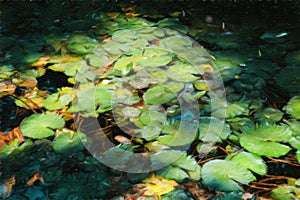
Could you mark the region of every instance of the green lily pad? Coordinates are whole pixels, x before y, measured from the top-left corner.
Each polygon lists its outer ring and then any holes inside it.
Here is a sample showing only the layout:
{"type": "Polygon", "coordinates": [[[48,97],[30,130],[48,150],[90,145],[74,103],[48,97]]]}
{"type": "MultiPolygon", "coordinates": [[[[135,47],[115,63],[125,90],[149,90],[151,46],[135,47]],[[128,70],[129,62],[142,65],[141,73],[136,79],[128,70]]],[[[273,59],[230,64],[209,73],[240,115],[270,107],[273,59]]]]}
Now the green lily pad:
{"type": "Polygon", "coordinates": [[[293,133],[294,136],[300,136],[300,121],[298,121],[294,119],[289,119],[291,120],[284,120],[284,122],[288,124],[290,128],[290,129],[293,133]]]}
{"type": "Polygon", "coordinates": [[[198,79],[200,78],[194,75],[200,74],[200,73],[195,67],[189,64],[179,63],[177,63],[173,65],[167,70],[167,73],[168,77],[176,81],[181,82],[192,82],[198,79]]]}
{"type": "Polygon", "coordinates": [[[65,122],[61,116],[54,114],[34,114],[24,120],[22,124],[20,129],[24,136],[30,137],[35,139],[39,139],[46,138],[55,134],[55,130],[59,130],[63,128],[65,122]]]}
{"type": "Polygon", "coordinates": [[[167,179],[170,179],[178,181],[182,180],[186,178],[189,178],[189,175],[182,169],[178,167],[172,166],[167,166],[169,167],[165,168],[164,169],[157,172],[158,175],[163,177],[167,179]]]}
{"type": "Polygon", "coordinates": [[[234,117],[236,118],[231,118],[227,119],[228,124],[229,123],[232,128],[232,130],[241,131],[243,131],[245,128],[249,128],[254,126],[254,124],[252,120],[248,118],[244,117],[234,117]]]}
{"type": "Polygon", "coordinates": [[[165,38],[161,40],[159,46],[165,49],[170,49],[175,51],[182,50],[183,50],[192,46],[193,41],[190,39],[186,37],[184,37],[180,35],[175,35],[177,36],[173,36],[165,38]]]}
{"type": "Polygon", "coordinates": [[[246,184],[257,179],[255,177],[252,173],[235,162],[226,160],[222,160],[216,159],[217,160],[210,161],[204,164],[201,171],[202,176],[204,184],[211,189],[216,190],[225,191],[225,192],[242,190],[242,187],[237,183],[246,184]]]}
{"type": "Polygon", "coordinates": [[[167,55],[163,56],[159,56],[147,57],[142,60],[141,60],[136,63],[144,68],[151,67],[157,68],[155,67],[165,66],[172,61],[172,57],[167,55]]]}
{"type": "Polygon", "coordinates": [[[154,87],[147,90],[143,96],[143,98],[146,104],[153,105],[160,105],[168,102],[177,97],[176,96],[176,95],[168,90],[167,88],[162,85],[158,85],[154,87]]]}
{"type": "Polygon", "coordinates": [[[180,158],[180,157],[184,156],[184,152],[175,150],[165,150],[155,153],[151,158],[151,168],[158,169],[156,168],[160,168],[161,165],[163,165],[165,166],[170,164],[174,162],[180,158]]]}
{"type": "Polygon", "coordinates": [[[256,113],[255,113],[254,117],[258,122],[262,124],[267,123],[274,123],[278,121],[283,117],[283,113],[279,110],[271,108],[266,108],[261,111],[256,113]]]}
{"type": "Polygon", "coordinates": [[[58,110],[62,108],[70,103],[72,99],[72,96],[69,94],[61,94],[59,91],[58,93],[54,93],[50,95],[45,99],[44,104],[45,108],[49,110],[58,110]]]}
{"type": "Polygon", "coordinates": [[[18,156],[19,154],[22,158],[22,154],[27,150],[34,146],[34,143],[30,140],[26,140],[24,143],[20,144],[20,141],[17,139],[16,139],[12,141],[7,145],[4,145],[0,150],[0,159],[8,159],[14,162],[13,160],[15,160],[15,162],[17,162],[19,157],[18,156]]]}
{"type": "Polygon", "coordinates": [[[261,126],[250,128],[244,131],[240,136],[240,142],[241,146],[248,150],[250,152],[260,155],[272,157],[279,157],[284,155],[288,153],[291,149],[289,146],[279,143],[282,142],[289,142],[292,136],[291,137],[292,132],[286,126],[282,125],[264,125],[266,126],[261,126]],[[276,151],[273,150],[276,149],[276,151]]]}
{"type": "Polygon", "coordinates": [[[155,122],[159,122],[163,124],[164,123],[166,119],[165,115],[161,112],[160,112],[153,110],[145,110],[145,112],[144,110],[140,116],[140,119],[143,124],[145,125],[149,125],[151,123],[155,122]]]}
{"type": "Polygon", "coordinates": [[[224,124],[223,128],[221,132],[216,132],[215,128],[218,123],[219,125],[222,121],[220,119],[213,117],[202,117],[200,118],[199,129],[199,139],[205,142],[219,141],[224,140],[228,137],[231,132],[232,132],[230,127],[228,124],[224,124]]]}
{"type": "Polygon", "coordinates": [[[115,32],[112,37],[112,41],[113,40],[119,43],[127,43],[137,39],[137,35],[133,34],[133,31],[129,30],[124,30],[116,32],[115,32]]]}
{"type": "Polygon", "coordinates": [[[300,164],[300,151],[299,149],[296,153],[296,156],[295,156],[299,164],[300,164]]]}
{"type": "Polygon", "coordinates": [[[108,88],[100,86],[96,87],[92,86],[88,87],[79,88],[81,89],[75,93],[77,97],[68,111],[71,112],[85,112],[89,113],[93,116],[95,115],[96,109],[98,106],[97,112],[101,113],[106,111],[111,110],[112,102],[112,92],[113,91],[108,88]]]}
{"type": "MultiPolygon", "coordinates": [[[[183,33],[188,33],[189,29],[185,26],[181,24],[178,18],[166,18],[158,22],[157,23],[158,26],[164,28],[168,28],[170,29],[179,31],[183,33]]],[[[154,34],[160,36],[161,38],[162,34],[161,33],[159,34],[155,32],[154,34]]],[[[170,32],[167,33],[170,34],[170,32]]]]}
{"type": "Polygon", "coordinates": [[[285,185],[286,186],[280,186],[277,188],[273,190],[272,189],[271,195],[274,199],[283,200],[287,200],[298,199],[297,194],[299,194],[300,193],[300,189],[298,187],[285,185]]]}
{"type": "Polygon", "coordinates": [[[197,163],[195,159],[190,156],[186,155],[184,152],[175,150],[163,150],[153,155],[151,159],[151,166],[154,168],[159,168],[160,166],[164,166],[169,165],[169,166],[158,171],[158,175],[162,176],[168,179],[181,180],[185,179],[186,178],[190,178],[194,180],[199,180],[200,178],[200,167],[197,163]]]}
{"type": "Polygon", "coordinates": [[[254,154],[246,152],[240,152],[232,158],[231,157],[231,161],[233,161],[237,163],[241,166],[254,172],[260,175],[265,175],[267,172],[267,166],[262,158],[254,154]]]}
{"type": "Polygon", "coordinates": [[[91,53],[86,56],[86,58],[90,65],[96,67],[104,67],[108,66],[111,61],[110,60],[107,55],[104,54],[98,55],[91,53]]]}
{"type": "Polygon", "coordinates": [[[84,146],[82,142],[81,143],[82,139],[86,136],[83,133],[77,132],[72,136],[70,132],[64,132],[56,137],[52,144],[53,144],[53,148],[55,151],[56,152],[64,155],[68,155],[80,152],[81,151],[84,149],[84,146]]]}
{"type": "Polygon", "coordinates": [[[241,102],[241,101],[239,102],[235,102],[231,104],[229,104],[226,108],[226,118],[231,118],[242,115],[248,115],[249,111],[249,107],[248,109],[249,104],[245,102],[241,102]]]}
{"type": "Polygon", "coordinates": [[[64,73],[68,76],[72,76],[74,77],[77,73],[77,72],[81,70],[82,72],[82,68],[86,69],[87,71],[88,67],[85,61],[79,61],[77,62],[72,62],[65,66],[64,71],[64,73]]]}
{"type": "Polygon", "coordinates": [[[160,135],[161,131],[161,127],[162,127],[161,123],[157,122],[151,122],[151,123],[146,126],[145,125],[142,129],[138,129],[134,131],[134,133],[138,133],[140,138],[144,138],[145,140],[150,141],[155,139],[160,135]]]}
{"type": "Polygon", "coordinates": [[[291,98],[288,103],[284,108],[285,111],[289,114],[293,116],[294,118],[299,119],[300,119],[300,96],[296,96],[292,98],[291,98]]]}

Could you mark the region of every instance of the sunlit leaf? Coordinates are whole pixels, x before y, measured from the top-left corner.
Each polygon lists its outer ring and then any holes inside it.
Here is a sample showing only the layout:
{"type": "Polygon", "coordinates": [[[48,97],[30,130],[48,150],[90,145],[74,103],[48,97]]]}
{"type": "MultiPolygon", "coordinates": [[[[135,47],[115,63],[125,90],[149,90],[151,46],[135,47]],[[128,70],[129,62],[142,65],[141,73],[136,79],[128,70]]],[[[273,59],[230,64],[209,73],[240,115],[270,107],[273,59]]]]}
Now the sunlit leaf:
{"type": "Polygon", "coordinates": [[[262,124],[265,123],[274,123],[278,121],[283,117],[283,113],[279,110],[271,108],[266,108],[261,111],[256,113],[255,114],[254,116],[256,120],[262,124]]]}
{"type": "Polygon", "coordinates": [[[21,125],[21,130],[24,136],[25,136],[37,139],[45,138],[51,136],[55,134],[54,130],[61,129],[63,128],[65,122],[64,121],[59,115],[53,114],[34,114],[29,117],[25,119],[21,125]]]}
{"type": "Polygon", "coordinates": [[[69,94],[67,94],[53,93],[45,99],[44,104],[45,108],[49,110],[58,110],[62,108],[70,103],[72,99],[72,96],[69,94]]]}
{"type": "Polygon", "coordinates": [[[272,189],[271,196],[275,199],[286,200],[297,199],[297,195],[295,194],[299,194],[300,190],[300,189],[294,186],[289,186],[285,185],[287,186],[280,186],[277,188],[273,190],[272,189]]]}
{"type": "Polygon", "coordinates": [[[220,119],[212,117],[202,117],[200,118],[199,129],[199,139],[206,142],[218,141],[225,140],[229,135],[231,133],[231,129],[229,125],[228,124],[224,124],[222,131],[220,133],[216,125],[221,123],[222,122],[220,119]]]}
{"type": "Polygon", "coordinates": [[[294,97],[290,99],[288,103],[284,108],[284,109],[287,113],[292,115],[294,118],[299,119],[300,119],[300,96],[294,96],[294,97]]]}
{"type": "Polygon", "coordinates": [[[81,142],[85,137],[85,135],[84,134],[80,132],[76,132],[75,134],[71,134],[71,132],[66,132],[59,134],[54,140],[52,144],[53,144],[53,148],[55,151],[56,152],[64,155],[68,155],[82,151],[84,148],[84,146],[82,142],[81,142]]]}
{"type": "Polygon", "coordinates": [[[58,71],[60,72],[64,71],[65,67],[70,63],[75,62],[82,60],[82,58],[76,56],[70,55],[64,55],[60,56],[52,57],[49,61],[48,59],[47,64],[50,63],[52,64],[53,62],[53,65],[49,66],[49,70],[50,69],[54,71],[58,71]]]}
{"type": "Polygon", "coordinates": [[[159,176],[151,175],[153,176],[151,176],[143,181],[146,184],[147,188],[146,192],[143,194],[150,196],[155,195],[160,196],[168,193],[175,189],[175,185],[176,187],[178,185],[176,181],[172,180],[165,179],[159,176]]]}
{"type": "Polygon", "coordinates": [[[264,126],[260,126],[247,129],[240,135],[240,143],[242,147],[243,147],[249,151],[258,155],[261,155],[273,157],[278,157],[284,155],[289,152],[291,148],[289,146],[279,143],[282,142],[288,142],[291,138],[291,132],[286,126],[282,125],[266,125],[264,126]],[[276,149],[276,151],[273,150],[276,149]]]}

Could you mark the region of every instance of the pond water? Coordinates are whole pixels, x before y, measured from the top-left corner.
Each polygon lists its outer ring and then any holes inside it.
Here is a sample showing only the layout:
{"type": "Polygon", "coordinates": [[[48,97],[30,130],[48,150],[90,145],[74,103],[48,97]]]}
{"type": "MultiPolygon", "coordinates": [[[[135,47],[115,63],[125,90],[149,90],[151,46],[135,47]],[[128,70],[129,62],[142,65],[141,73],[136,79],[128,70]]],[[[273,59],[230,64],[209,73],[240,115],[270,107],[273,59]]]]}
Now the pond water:
{"type": "Polygon", "coordinates": [[[265,197],[277,199],[300,199],[300,59],[300,1],[203,1],[174,1],[170,0],[142,1],[62,1],[50,0],[46,1],[1,1],[0,17],[0,199],[158,199],[257,199],[265,197]],[[147,157],[150,151],[149,160],[140,168],[141,162],[124,156],[118,149],[108,150],[106,145],[95,139],[99,132],[118,148],[147,157]],[[126,168],[127,172],[114,169],[100,162],[101,156],[108,157],[111,164],[126,168]],[[175,135],[178,131],[187,134],[195,129],[196,133],[191,141],[187,135],[178,139],[175,135]],[[151,172],[133,173],[146,168],[153,169],[164,164],[164,168],[151,172]],[[196,126],[184,126],[185,122],[197,118],[196,126]],[[185,147],[172,150],[171,146],[185,145],[184,139],[191,143],[185,147]],[[221,78],[221,84],[209,83],[217,77],[221,78]],[[112,101],[111,96],[114,90],[119,99],[112,101]],[[95,97],[97,103],[86,98],[91,96],[95,97]],[[167,159],[178,156],[173,163],[167,159]],[[105,153],[97,155],[100,150],[106,149],[105,153]],[[216,129],[222,123],[221,131],[216,129]],[[185,104],[189,109],[181,108],[185,104]],[[113,107],[110,102],[118,104],[113,107]]]}

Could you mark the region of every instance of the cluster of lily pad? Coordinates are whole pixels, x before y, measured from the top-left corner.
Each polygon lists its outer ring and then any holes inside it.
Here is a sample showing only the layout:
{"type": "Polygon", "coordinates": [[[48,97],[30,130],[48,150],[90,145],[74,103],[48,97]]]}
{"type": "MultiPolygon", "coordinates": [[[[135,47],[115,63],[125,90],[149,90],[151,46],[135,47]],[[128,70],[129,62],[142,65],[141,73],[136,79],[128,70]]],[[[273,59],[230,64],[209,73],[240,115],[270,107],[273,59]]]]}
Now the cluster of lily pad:
{"type": "MultiPolygon", "coordinates": [[[[189,33],[193,36],[193,31],[180,23],[178,19],[167,19],[154,23],[140,17],[134,17],[118,13],[107,14],[100,12],[95,19],[99,21],[88,33],[77,33],[61,38],[47,40],[54,54],[36,54],[28,62],[31,66],[16,68],[10,64],[3,64],[0,77],[2,90],[0,97],[13,96],[18,107],[37,111],[22,121],[19,128],[26,138],[23,143],[16,139],[0,149],[0,157],[9,163],[1,169],[7,172],[20,169],[18,161],[26,163],[22,173],[17,173],[19,181],[24,185],[34,169],[42,173],[46,183],[23,189],[20,183],[16,188],[17,192],[11,197],[20,199],[31,198],[35,199],[46,198],[50,190],[53,199],[65,199],[103,197],[117,184],[127,190],[132,183],[141,183],[145,189],[144,194],[149,198],[162,195],[162,199],[171,199],[179,192],[186,199],[190,198],[179,189],[174,190],[176,183],[169,181],[174,180],[178,182],[188,179],[198,181],[206,188],[228,192],[243,190],[242,184],[246,185],[268,172],[267,158],[277,158],[291,154],[300,164],[300,112],[299,79],[297,75],[299,71],[299,51],[292,51],[285,56],[286,67],[282,69],[273,62],[277,53],[272,52],[265,46],[250,56],[233,54],[234,50],[244,48],[252,38],[245,39],[238,33],[226,33],[203,32],[194,35],[196,39],[215,45],[218,51],[212,52],[214,58],[202,47],[197,46],[195,42],[180,33],[189,33]],[[110,174],[120,175],[101,164],[84,150],[89,141],[88,134],[77,124],[78,131],[67,126],[77,113],[84,119],[105,117],[108,122],[112,116],[108,113],[113,113],[114,120],[122,130],[117,133],[112,130],[113,141],[117,146],[104,154],[108,158],[118,156],[121,150],[126,149],[132,153],[111,163],[120,166],[129,166],[134,152],[153,152],[149,165],[155,169],[163,163],[169,164],[172,158],[179,158],[166,167],[155,171],[157,177],[148,177],[144,174],[134,180],[123,182],[109,179],[110,174]],[[48,93],[38,88],[38,79],[49,70],[66,74],[69,85],[58,87],[48,93]],[[265,90],[270,82],[288,91],[288,101],[284,102],[281,110],[270,106],[267,101],[271,98],[265,90]],[[223,111],[224,101],[221,99],[212,101],[209,92],[222,93],[219,83],[210,86],[204,78],[204,74],[214,75],[216,71],[220,72],[227,91],[226,115],[223,111]],[[196,102],[197,108],[190,104],[192,115],[199,115],[199,121],[196,125],[197,133],[192,137],[187,137],[196,127],[191,127],[180,134],[180,125],[186,116],[181,102],[196,102]],[[230,140],[226,147],[228,153],[224,159],[216,159],[207,162],[201,166],[197,163],[206,143],[217,144],[208,149],[208,158],[219,154],[217,146],[230,140]],[[185,150],[173,150],[169,147],[188,144],[194,144],[185,150]],[[25,88],[25,95],[18,95],[15,91],[20,87],[25,88]],[[167,194],[158,188],[166,185],[167,194]],[[103,34],[112,36],[102,42],[103,34]],[[222,129],[214,128],[223,123],[225,117],[225,123],[222,129]],[[134,128],[130,134],[122,133],[134,128]],[[173,28],[177,30],[164,29],[155,27],[173,28]],[[47,191],[49,186],[54,188],[47,191]]],[[[296,198],[299,193],[299,178],[294,184],[280,187],[271,193],[276,198],[281,198],[283,192],[291,198],[296,198]]],[[[269,44],[285,36],[265,34],[260,37],[269,44]]],[[[135,175],[128,173],[126,179],[134,179],[135,175]]],[[[9,174],[0,174],[6,180],[9,174]]]]}

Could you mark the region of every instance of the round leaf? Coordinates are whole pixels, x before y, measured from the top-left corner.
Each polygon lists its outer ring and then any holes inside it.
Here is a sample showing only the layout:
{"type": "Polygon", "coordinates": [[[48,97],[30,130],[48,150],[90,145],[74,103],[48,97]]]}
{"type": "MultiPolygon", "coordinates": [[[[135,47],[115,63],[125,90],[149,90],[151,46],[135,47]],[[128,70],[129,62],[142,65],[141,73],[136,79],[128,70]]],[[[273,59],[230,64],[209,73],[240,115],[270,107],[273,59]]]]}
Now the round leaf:
{"type": "Polygon", "coordinates": [[[238,182],[243,184],[247,184],[251,181],[257,180],[256,179],[251,172],[237,164],[237,163],[231,161],[223,160],[215,159],[217,160],[210,161],[204,164],[201,172],[204,184],[208,186],[210,188],[215,190],[226,191],[233,191],[242,190],[242,189],[238,184],[238,182]]]}
{"type": "Polygon", "coordinates": [[[64,120],[59,115],[53,114],[36,114],[32,115],[26,119],[24,121],[21,126],[21,131],[23,134],[25,136],[37,139],[46,138],[55,134],[55,130],[60,129],[62,129],[64,125],[64,120]]]}
{"type": "Polygon", "coordinates": [[[167,90],[168,89],[163,86],[158,85],[158,86],[153,87],[146,91],[146,92],[143,96],[144,101],[148,104],[157,105],[166,103],[170,101],[176,97],[176,95],[167,91],[167,90]]]}
{"type": "Polygon", "coordinates": [[[287,113],[292,115],[294,118],[299,119],[300,119],[300,96],[296,96],[292,98],[284,108],[287,113]]]}
{"type": "Polygon", "coordinates": [[[254,127],[246,130],[241,134],[240,139],[240,145],[249,151],[258,155],[261,155],[273,157],[279,157],[284,155],[290,151],[290,147],[287,146],[283,144],[278,143],[281,142],[288,142],[291,138],[291,131],[285,126],[273,125],[269,125],[271,126],[264,126],[254,127]]]}

